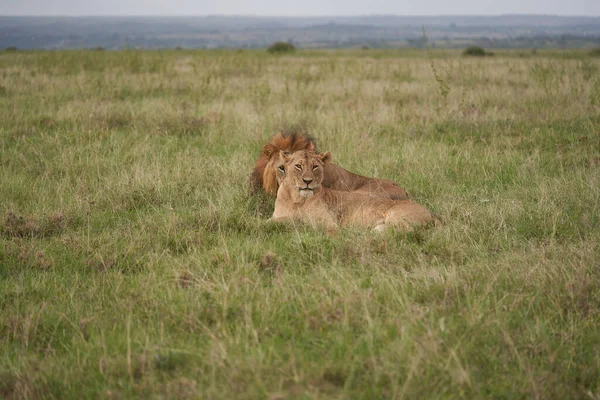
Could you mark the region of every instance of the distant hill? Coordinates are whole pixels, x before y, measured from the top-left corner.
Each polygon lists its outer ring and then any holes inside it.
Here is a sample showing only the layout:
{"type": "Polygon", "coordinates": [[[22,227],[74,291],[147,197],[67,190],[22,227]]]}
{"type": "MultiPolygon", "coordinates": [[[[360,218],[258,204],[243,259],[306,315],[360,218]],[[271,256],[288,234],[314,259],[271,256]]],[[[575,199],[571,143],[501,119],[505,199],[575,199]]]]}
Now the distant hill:
{"type": "Polygon", "coordinates": [[[22,49],[65,49],[102,47],[107,49],[134,48],[260,48],[281,40],[293,42],[297,47],[312,48],[361,47],[420,47],[424,44],[422,32],[424,26],[431,45],[445,48],[462,47],[473,44],[497,48],[584,48],[600,46],[600,17],[571,17],[532,15],[472,16],[436,16],[432,17],[380,15],[349,17],[263,17],[241,16],[167,17],[22,17],[0,16],[0,49],[13,46],[22,49]]]}

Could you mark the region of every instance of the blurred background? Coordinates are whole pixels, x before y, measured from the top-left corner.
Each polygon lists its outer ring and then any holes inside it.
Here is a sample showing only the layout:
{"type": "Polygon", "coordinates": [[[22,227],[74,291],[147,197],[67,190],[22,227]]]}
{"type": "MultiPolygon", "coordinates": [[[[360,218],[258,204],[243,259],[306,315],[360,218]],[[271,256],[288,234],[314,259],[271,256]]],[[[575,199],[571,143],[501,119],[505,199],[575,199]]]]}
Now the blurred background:
{"type": "Polygon", "coordinates": [[[501,2],[468,0],[452,1],[435,0],[418,2],[315,0],[291,3],[271,0],[248,2],[233,0],[214,2],[184,0],[173,1],[115,0],[105,1],[43,0],[9,1],[0,1],[0,48],[48,49],[102,48],[107,50],[130,48],[262,48],[276,41],[289,42],[300,48],[419,48],[427,44],[432,47],[457,48],[473,45],[492,48],[591,48],[600,46],[600,1],[584,0],[565,1],[511,0],[501,2]]]}

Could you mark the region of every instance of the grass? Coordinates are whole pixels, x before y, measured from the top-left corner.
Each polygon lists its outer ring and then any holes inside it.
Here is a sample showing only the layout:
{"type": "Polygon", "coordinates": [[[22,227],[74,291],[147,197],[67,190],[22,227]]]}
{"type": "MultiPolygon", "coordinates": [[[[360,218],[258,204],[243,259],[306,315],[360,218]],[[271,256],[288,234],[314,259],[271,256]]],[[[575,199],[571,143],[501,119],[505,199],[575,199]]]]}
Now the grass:
{"type": "Polygon", "coordinates": [[[464,59],[456,52],[376,51],[302,51],[280,58],[258,51],[181,51],[121,51],[4,52],[0,57],[0,397],[5,398],[451,398],[596,398],[600,395],[600,133],[599,61],[583,53],[539,52],[535,55],[500,52],[494,58],[464,59]],[[443,230],[372,234],[348,229],[331,238],[322,231],[268,222],[274,200],[249,194],[248,175],[263,143],[280,128],[304,129],[319,138],[319,147],[333,152],[334,161],[355,172],[395,180],[444,219],[443,230]],[[448,85],[446,97],[439,93],[440,84],[448,85]]]}

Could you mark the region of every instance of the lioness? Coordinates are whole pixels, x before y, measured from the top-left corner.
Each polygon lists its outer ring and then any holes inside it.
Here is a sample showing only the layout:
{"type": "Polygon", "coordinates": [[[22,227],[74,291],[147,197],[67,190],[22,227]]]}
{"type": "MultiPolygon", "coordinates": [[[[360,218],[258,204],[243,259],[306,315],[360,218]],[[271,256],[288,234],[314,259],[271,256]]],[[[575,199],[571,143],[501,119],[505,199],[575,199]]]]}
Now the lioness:
{"type": "Polygon", "coordinates": [[[280,151],[276,160],[277,178],[279,185],[273,216],[273,220],[297,220],[315,225],[324,225],[331,232],[342,226],[351,225],[368,227],[378,231],[390,226],[405,230],[432,223],[436,226],[440,225],[439,221],[431,212],[421,205],[411,200],[395,200],[373,197],[364,193],[338,191],[323,186],[325,167],[331,159],[329,151],[318,154],[310,150],[304,150],[291,153],[280,151]]]}
{"type": "MultiPolygon", "coordinates": [[[[255,191],[263,190],[274,197],[277,193],[278,183],[276,177],[276,167],[280,151],[293,152],[303,150],[309,150],[316,151],[314,139],[306,135],[279,133],[272,137],[271,141],[262,148],[261,154],[257,160],[251,178],[251,183],[255,191]]],[[[343,191],[350,191],[368,194],[372,196],[387,198],[396,200],[409,199],[409,194],[402,188],[392,181],[367,177],[355,174],[331,163],[326,163],[323,167],[323,178],[322,185],[328,188],[343,191]]]]}

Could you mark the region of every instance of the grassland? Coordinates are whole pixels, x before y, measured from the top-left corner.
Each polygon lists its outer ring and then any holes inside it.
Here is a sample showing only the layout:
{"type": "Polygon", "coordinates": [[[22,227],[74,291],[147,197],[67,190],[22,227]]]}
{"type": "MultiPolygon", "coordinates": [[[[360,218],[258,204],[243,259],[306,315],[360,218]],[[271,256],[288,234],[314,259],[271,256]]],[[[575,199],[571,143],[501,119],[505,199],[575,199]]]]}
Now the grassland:
{"type": "Polygon", "coordinates": [[[11,52],[0,55],[0,398],[405,398],[600,398],[600,60],[581,53],[504,53],[473,60],[452,52],[370,51],[302,51],[283,57],[257,52],[122,51],[11,52]],[[248,176],[263,142],[280,128],[303,130],[319,138],[319,148],[332,151],[335,162],[355,172],[395,180],[445,221],[442,230],[376,234],[346,229],[332,238],[322,231],[268,222],[274,200],[249,194],[248,176]]]}

